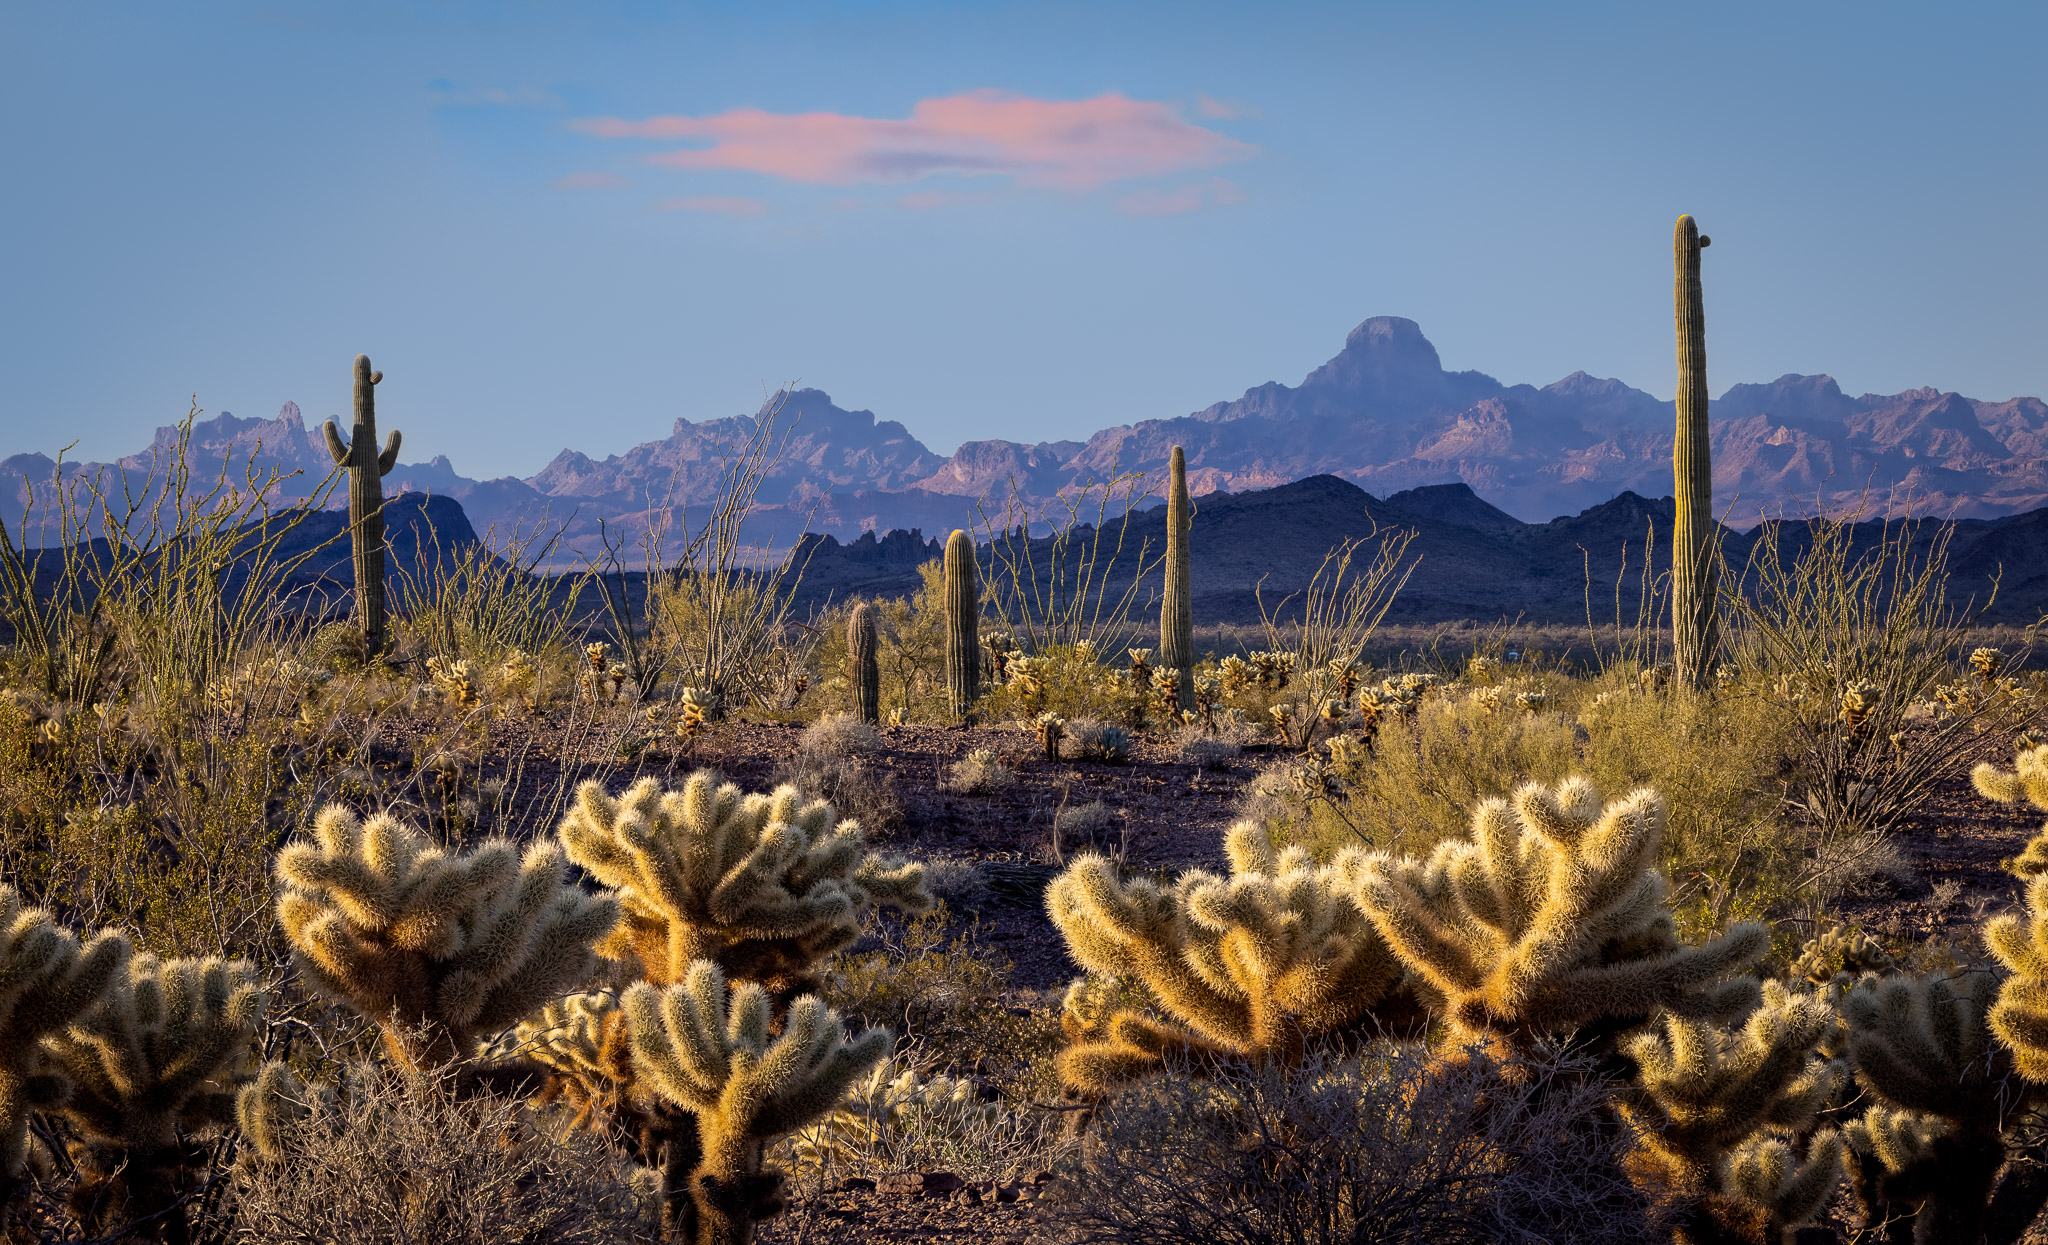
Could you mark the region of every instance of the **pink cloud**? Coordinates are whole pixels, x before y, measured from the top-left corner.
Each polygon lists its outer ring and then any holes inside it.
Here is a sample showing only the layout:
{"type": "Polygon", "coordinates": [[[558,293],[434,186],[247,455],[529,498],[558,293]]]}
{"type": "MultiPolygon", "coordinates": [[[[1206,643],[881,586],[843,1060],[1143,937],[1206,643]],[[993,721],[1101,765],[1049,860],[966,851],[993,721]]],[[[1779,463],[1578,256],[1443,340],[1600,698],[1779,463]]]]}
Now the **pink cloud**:
{"type": "Polygon", "coordinates": [[[1227,179],[1215,178],[1206,183],[1191,184],[1171,189],[1148,189],[1120,198],[1116,205],[1119,211],[1129,216],[1150,217],[1177,215],[1210,207],[1225,206],[1243,201],[1246,197],[1242,189],[1227,179]]]}
{"type": "Polygon", "coordinates": [[[627,185],[627,179],[619,175],[605,172],[584,171],[570,174],[557,179],[550,184],[552,189],[565,190],[592,189],[614,189],[627,185]]]}
{"type": "Polygon", "coordinates": [[[925,211],[949,206],[984,203],[989,201],[993,196],[986,193],[974,193],[939,191],[907,194],[898,200],[898,205],[906,210],[925,211]]]}
{"type": "Polygon", "coordinates": [[[1197,110],[1200,115],[1208,119],[1227,120],[1238,119],[1244,116],[1244,111],[1237,105],[1201,93],[1197,98],[1197,110]]]}
{"type": "Polygon", "coordinates": [[[688,211],[714,213],[739,218],[751,218],[761,216],[770,210],[770,203],[760,199],[734,196],[701,196],[665,199],[655,205],[662,211],[688,211]]]}
{"type": "Polygon", "coordinates": [[[918,101],[907,120],[870,118],[833,113],[780,114],[742,108],[704,117],[673,115],[643,119],[593,118],[572,122],[573,127],[595,137],[699,141],[710,145],[677,149],[649,156],[650,163],[679,168],[743,169],[797,182],[842,185],[866,182],[901,183],[936,174],[1013,176],[1025,184],[1086,191],[1114,181],[1208,168],[1251,157],[1257,148],[1187,120],[1172,106],[1111,93],[1080,101],[1042,100],[990,89],[918,101]]]}

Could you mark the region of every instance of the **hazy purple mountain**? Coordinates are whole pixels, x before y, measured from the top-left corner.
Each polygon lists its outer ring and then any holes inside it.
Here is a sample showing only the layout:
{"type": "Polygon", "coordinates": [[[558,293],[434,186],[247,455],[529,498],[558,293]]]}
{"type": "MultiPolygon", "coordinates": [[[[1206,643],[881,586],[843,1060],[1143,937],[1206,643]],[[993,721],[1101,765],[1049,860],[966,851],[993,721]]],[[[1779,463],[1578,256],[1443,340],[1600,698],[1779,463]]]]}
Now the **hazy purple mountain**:
{"type": "MultiPolygon", "coordinates": [[[[1669,493],[1673,405],[1619,382],[1577,372],[1547,386],[1507,385],[1477,371],[1449,372],[1413,320],[1377,316],[1352,330],[1339,353],[1293,387],[1272,381],[1190,415],[1104,429],[1083,442],[969,441],[949,457],[932,452],[898,422],[839,407],[818,389],[773,396],[754,415],[673,424],[668,436],[600,460],[569,448],[528,479],[468,480],[445,456],[398,467],[385,491],[429,491],[458,499],[479,530],[561,530],[567,550],[594,553],[600,524],[633,540],[666,501],[701,516],[716,494],[724,463],[779,403],[786,451],[761,488],[754,530],[787,545],[807,528],[849,539],[868,529],[968,527],[1015,492],[1036,505],[1116,471],[1160,471],[1175,444],[1186,448],[1194,492],[1244,492],[1327,473],[1383,496],[1460,481],[1497,511],[1527,522],[1580,512],[1630,490],[1653,498],[1669,493]]],[[[1919,513],[1990,517],[2048,505],[2048,405],[2033,397],[1991,403],[1933,389],[1850,397],[1829,376],[1786,376],[1767,384],[1735,384],[1710,406],[1717,505],[1741,524],[1753,522],[1759,510],[1806,512],[1903,487],[1919,513]]],[[[244,463],[254,451],[310,483],[326,476],[325,447],[289,402],[274,420],[218,416],[195,427],[192,442],[208,461],[244,463]]],[[[48,481],[56,465],[40,454],[0,459],[0,500],[13,496],[12,523],[31,481],[48,481]]],[[[131,474],[146,467],[146,455],[122,460],[131,474]]],[[[176,430],[164,429],[155,446],[174,445],[176,430]]]]}

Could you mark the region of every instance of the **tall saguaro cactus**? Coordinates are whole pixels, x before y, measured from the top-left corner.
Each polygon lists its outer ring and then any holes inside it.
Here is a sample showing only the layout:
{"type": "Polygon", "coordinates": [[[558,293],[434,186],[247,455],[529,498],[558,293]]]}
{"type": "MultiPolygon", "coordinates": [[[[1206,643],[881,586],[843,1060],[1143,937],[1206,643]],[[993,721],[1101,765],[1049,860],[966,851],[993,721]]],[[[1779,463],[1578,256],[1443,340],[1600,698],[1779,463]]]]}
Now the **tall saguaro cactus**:
{"type": "Polygon", "coordinates": [[[354,361],[354,416],[349,444],[344,446],[334,419],[324,422],[325,441],[336,465],[349,471],[350,522],[353,550],[356,619],[368,653],[374,656],[383,650],[385,636],[384,615],[384,538],[382,476],[394,468],[402,439],[398,430],[391,431],[380,453],[376,443],[374,388],[383,378],[380,371],[373,371],[368,356],[359,354],[354,361]]]}
{"type": "Polygon", "coordinates": [[[1677,345],[1676,433],[1673,458],[1676,516],[1673,537],[1673,613],[1677,668],[1686,685],[1697,690],[1709,685],[1716,661],[1718,569],[1713,531],[1711,466],[1708,430],[1708,399],[1700,252],[1711,243],[1688,214],[1677,219],[1674,235],[1674,303],[1677,345]]]}
{"type": "Polygon", "coordinates": [[[855,710],[862,722],[873,725],[879,722],[879,680],[877,635],[873,607],[865,601],[854,607],[849,617],[847,634],[848,664],[847,677],[852,688],[855,710]]]}
{"type": "Polygon", "coordinates": [[[980,591],[973,539],[967,532],[955,529],[948,538],[944,554],[944,596],[946,616],[946,671],[951,713],[957,719],[967,718],[978,692],[979,674],[978,612],[980,591]]]}
{"type": "Polygon", "coordinates": [[[1183,447],[1174,446],[1171,457],[1171,479],[1167,521],[1168,529],[1160,628],[1161,667],[1174,671],[1177,680],[1176,697],[1181,711],[1194,709],[1193,667],[1195,663],[1192,614],[1189,590],[1189,533],[1191,522],[1191,505],[1186,479],[1186,465],[1183,447]]]}

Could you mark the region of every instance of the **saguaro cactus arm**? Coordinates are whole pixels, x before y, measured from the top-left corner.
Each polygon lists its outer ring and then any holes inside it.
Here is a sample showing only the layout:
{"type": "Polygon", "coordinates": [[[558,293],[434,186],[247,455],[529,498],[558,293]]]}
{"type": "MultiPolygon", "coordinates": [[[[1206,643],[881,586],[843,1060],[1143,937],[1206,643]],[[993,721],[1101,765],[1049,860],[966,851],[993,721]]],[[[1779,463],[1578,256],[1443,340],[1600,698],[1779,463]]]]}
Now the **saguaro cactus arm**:
{"type": "Polygon", "coordinates": [[[451,857],[387,814],[362,822],[344,806],[330,805],[315,820],[316,843],[293,843],[278,856],[279,916],[294,949],[294,962],[317,991],[352,1006],[383,1029],[386,1047],[407,1065],[443,1065],[471,1055],[479,1036],[505,1027],[586,978],[597,962],[591,944],[609,933],[617,919],[617,902],[609,896],[591,897],[566,883],[566,865],[559,845],[539,842],[520,857],[506,841],[491,840],[465,856],[451,857]]]}

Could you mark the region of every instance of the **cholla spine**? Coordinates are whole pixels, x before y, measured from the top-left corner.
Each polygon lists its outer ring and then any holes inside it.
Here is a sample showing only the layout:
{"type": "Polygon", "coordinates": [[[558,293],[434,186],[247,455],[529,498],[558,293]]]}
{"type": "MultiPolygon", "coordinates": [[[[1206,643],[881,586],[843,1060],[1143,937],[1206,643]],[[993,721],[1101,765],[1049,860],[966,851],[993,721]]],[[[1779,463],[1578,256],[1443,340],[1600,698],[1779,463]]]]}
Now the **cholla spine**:
{"type": "Polygon", "coordinates": [[[1171,476],[1167,515],[1167,547],[1165,555],[1160,630],[1160,666],[1172,672],[1178,711],[1194,711],[1193,670],[1195,663],[1190,586],[1190,538],[1192,507],[1187,485],[1184,447],[1174,446],[1171,455],[1171,476]]]}
{"type": "Polygon", "coordinates": [[[368,654],[372,658],[383,651],[385,639],[384,561],[385,547],[381,477],[394,469],[402,438],[400,432],[392,429],[380,453],[376,443],[374,387],[383,380],[381,371],[373,371],[366,355],[359,354],[354,361],[353,418],[350,442],[344,447],[334,419],[326,420],[323,427],[326,443],[335,464],[349,473],[350,526],[353,546],[356,620],[368,654]]]}
{"type": "Polygon", "coordinates": [[[853,695],[855,714],[869,726],[878,724],[880,719],[878,648],[874,609],[868,602],[860,602],[854,606],[848,618],[847,633],[848,668],[847,676],[853,695]]]}
{"type": "Polygon", "coordinates": [[[974,543],[967,531],[955,529],[950,535],[945,546],[943,565],[943,597],[945,604],[946,643],[945,656],[949,706],[954,719],[968,719],[979,692],[979,650],[978,627],[980,588],[974,543]]]}
{"type": "Polygon", "coordinates": [[[618,903],[609,896],[590,897],[568,882],[561,846],[538,842],[520,856],[506,840],[489,840],[465,855],[453,857],[386,813],[364,822],[343,805],[330,805],[315,818],[315,843],[294,843],[279,854],[276,869],[282,891],[277,908],[299,970],[320,994],[351,1006],[382,1029],[386,1049],[406,1067],[442,1066],[471,1056],[479,1038],[511,1025],[544,1001],[585,980],[597,964],[591,944],[609,934],[618,917],[618,903]]]}
{"type": "Polygon", "coordinates": [[[1339,862],[1357,901],[1398,956],[1445,1000],[1445,1016],[1461,1036],[1514,1050],[1596,1019],[1646,1017],[1667,1011],[1694,1017],[1742,1015],[1757,997],[1753,979],[1724,979],[1765,953],[1769,934],[1760,926],[1743,922],[1701,946],[1681,946],[1671,933],[1664,880],[1656,868],[1665,813],[1657,793],[1645,788],[1604,807],[1591,783],[1574,777],[1552,789],[1531,783],[1517,790],[1512,803],[1488,799],[1475,812],[1470,839],[1443,842],[1426,862],[1349,850],[1339,862]]]}
{"type": "Polygon", "coordinates": [[[1143,877],[1122,881],[1109,859],[1085,853],[1047,888],[1047,909],[1078,963],[1097,973],[1136,976],[1170,1014],[1165,1019],[1122,1009],[1093,1018],[1072,998],[1063,1021],[1072,1042],[1058,1063],[1063,1080],[1079,1091],[1100,1096],[1119,1084],[1154,1073],[1167,1057],[1249,1056],[1290,1064],[1300,1057],[1305,1039],[1352,1024],[1390,994],[1403,973],[1396,958],[1348,898],[1335,871],[1315,864],[1299,846],[1277,853],[1261,824],[1242,820],[1225,833],[1230,877],[1190,869],[1170,888],[1143,877]]]}
{"type": "MultiPolygon", "coordinates": [[[[886,1029],[869,1029],[850,1042],[843,1041],[840,1017],[814,995],[801,996],[789,1007],[780,1035],[770,1038],[771,1005],[767,992],[751,981],[731,988],[715,965],[703,960],[691,965],[680,983],[662,989],[636,982],[622,999],[635,1071],[647,1089],[696,1116],[699,1165],[684,1178],[695,1212],[698,1245],[742,1245],[751,1238],[754,1222],[780,1210],[780,1173],[764,1164],[765,1144],[824,1116],[840,1103],[852,1083],[885,1058],[892,1038],[886,1029]]],[[[665,1184],[672,1193],[681,1173],[665,1173],[665,1184]]]]}
{"type": "Polygon", "coordinates": [[[1718,569],[1715,554],[1703,301],[1700,271],[1701,251],[1711,243],[1689,215],[1679,217],[1674,230],[1674,303],[1677,338],[1678,376],[1673,464],[1676,517],[1673,532],[1673,611],[1676,664],[1686,686],[1699,691],[1710,687],[1716,666],[1718,569]]]}
{"type": "Polygon", "coordinates": [[[858,937],[863,917],[880,905],[918,914],[934,903],[923,882],[923,866],[870,851],[857,820],[840,821],[829,803],[801,801],[795,787],[783,786],[770,795],[747,794],[712,771],[698,771],[679,790],[665,791],[654,778],[643,778],[618,797],[609,796],[597,782],[584,783],[557,833],[569,857],[618,894],[621,920],[599,950],[612,959],[635,957],[645,978],[661,986],[677,983],[695,960],[712,961],[735,978],[761,982],[783,998],[815,987],[817,964],[858,937]]]}

